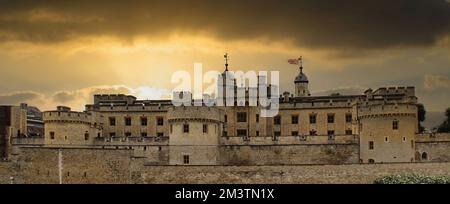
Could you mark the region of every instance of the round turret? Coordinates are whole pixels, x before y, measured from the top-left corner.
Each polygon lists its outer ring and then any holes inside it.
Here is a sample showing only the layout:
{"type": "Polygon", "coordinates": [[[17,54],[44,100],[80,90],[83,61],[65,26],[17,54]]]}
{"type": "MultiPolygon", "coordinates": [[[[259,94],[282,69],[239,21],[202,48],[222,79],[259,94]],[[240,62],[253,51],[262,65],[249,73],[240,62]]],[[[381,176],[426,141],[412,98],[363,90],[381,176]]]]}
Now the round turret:
{"type": "Polygon", "coordinates": [[[294,81],[295,85],[295,96],[298,97],[302,97],[309,96],[310,94],[308,85],[309,83],[307,76],[303,72],[303,67],[300,67],[300,72],[296,77],[294,81]]]}

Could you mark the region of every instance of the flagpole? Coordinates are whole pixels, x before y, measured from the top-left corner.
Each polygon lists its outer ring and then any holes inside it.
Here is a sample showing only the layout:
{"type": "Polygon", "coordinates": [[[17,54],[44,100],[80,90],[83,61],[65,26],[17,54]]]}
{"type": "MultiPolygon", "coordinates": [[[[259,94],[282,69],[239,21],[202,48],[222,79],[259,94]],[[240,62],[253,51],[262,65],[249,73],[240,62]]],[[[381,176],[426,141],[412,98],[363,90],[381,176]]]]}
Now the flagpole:
{"type": "Polygon", "coordinates": [[[303,65],[303,59],[301,55],[298,59],[299,60],[300,68],[299,66],[300,70],[300,73],[302,73],[303,65]]]}

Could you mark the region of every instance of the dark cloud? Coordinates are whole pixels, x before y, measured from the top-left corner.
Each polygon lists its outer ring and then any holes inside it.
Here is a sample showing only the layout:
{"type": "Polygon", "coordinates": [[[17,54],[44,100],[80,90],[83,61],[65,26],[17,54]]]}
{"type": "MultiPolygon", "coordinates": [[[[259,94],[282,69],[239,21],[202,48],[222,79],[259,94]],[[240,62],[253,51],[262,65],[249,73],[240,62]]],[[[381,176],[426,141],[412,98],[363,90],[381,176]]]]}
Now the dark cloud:
{"type": "Polygon", "coordinates": [[[296,46],[315,48],[356,49],[373,49],[400,46],[431,46],[438,39],[450,33],[450,3],[445,0],[369,0],[327,1],[323,0],[299,1],[279,0],[275,1],[247,0],[176,0],[130,1],[120,3],[115,1],[38,1],[2,1],[0,8],[0,40],[16,40],[47,43],[63,41],[79,37],[102,36],[115,36],[130,41],[136,36],[160,37],[175,32],[194,34],[199,33],[207,33],[222,40],[245,40],[259,38],[274,40],[292,39],[296,46]]]}
{"type": "Polygon", "coordinates": [[[76,99],[76,95],[72,94],[68,92],[62,91],[63,92],[58,92],[53,95],[52,98],[55,102],[62,103],[66,103],[68,102],[76,99]]]}
{"type": "Polygon", "coordinates": [[[425,75],[424,78],[424,88],[429,91],[439,89],[449,89],[450,87],[450,80],[448,76],[436,75],[425,75]]]}
{"type": "Polygon", "coordinates": [[[17,92],[13,93],[0,95],[0,105],[16,105],[25,102],[27,102],[40,99],[42,96],[41,94],[33,92],[17,92]]]}

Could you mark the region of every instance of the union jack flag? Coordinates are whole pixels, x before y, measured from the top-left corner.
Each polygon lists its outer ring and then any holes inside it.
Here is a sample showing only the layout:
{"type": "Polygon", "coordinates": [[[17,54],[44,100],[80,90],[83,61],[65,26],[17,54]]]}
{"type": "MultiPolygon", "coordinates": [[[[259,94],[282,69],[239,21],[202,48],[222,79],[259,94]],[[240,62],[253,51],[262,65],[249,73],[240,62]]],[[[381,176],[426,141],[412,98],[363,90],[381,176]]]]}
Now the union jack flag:
{"type": "Polygon", "coordinates": [[[299,59],[289,59],[288,62],[289,64],[293,64],[298,65],[300,61],[299,59]]]}

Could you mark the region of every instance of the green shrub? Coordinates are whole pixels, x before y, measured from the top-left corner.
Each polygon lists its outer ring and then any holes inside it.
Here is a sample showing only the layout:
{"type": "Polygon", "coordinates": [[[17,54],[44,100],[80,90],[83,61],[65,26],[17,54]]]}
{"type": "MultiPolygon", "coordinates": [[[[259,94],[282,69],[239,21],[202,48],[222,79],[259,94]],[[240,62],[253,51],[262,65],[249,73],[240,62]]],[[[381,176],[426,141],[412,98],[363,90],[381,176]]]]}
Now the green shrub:
{"type": "Polygon", "coordinates": [[[374,182],[374,184],[450,184],[450,176],[434,176],[414,175],[394,175],[390,176],[386,176],[379,178],[377,178],[374,182]]]}

